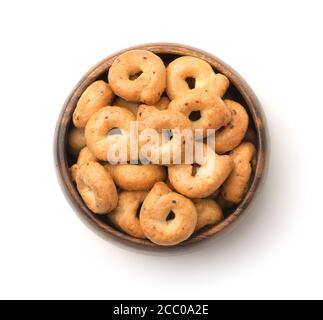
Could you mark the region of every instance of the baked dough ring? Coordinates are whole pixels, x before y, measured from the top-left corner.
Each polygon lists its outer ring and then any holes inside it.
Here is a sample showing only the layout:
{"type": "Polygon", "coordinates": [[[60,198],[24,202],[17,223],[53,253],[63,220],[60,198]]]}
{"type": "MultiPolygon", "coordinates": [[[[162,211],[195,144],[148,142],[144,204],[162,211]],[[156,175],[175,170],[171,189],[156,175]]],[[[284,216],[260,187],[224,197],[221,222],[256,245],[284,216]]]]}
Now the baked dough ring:
{"type": "Polygon", "coordinates": [[[191,120],[192,129],[203,129],[203,135],[205,138],[208,134],[208,129],[213,129],[217,130],[221,127],[226,125],[230,122],[231,118],[231,112],[230,110],[219,96],[213,93],[207,93],[208,89],[197,89],[189,92],[185,95],[175,99],[170,103],[168,109],[177,111],[182,112],[185,116],[189,118],[192,112],[200,112],[200,118],[196,120],[191,120]]]}
{"type": "Polygon", "coordinates": [[[77,188],[82,198],[89,209],[93,212],[97,214],[106,214],[113,210],[117,206],[118,200],[118,196],[116,188],[111,176],[104,167],[97,162],[93,161],[80,167],[78,172],[76,176],[76,180],[77,188]]]}
{"type": "Polygon", "coordinates": [[[84,148],[83,148],[79,154],[78,158],[77,163],[73,165],[70,169],[73,182],[74,181],[76,181],[76,175],[80,167],[92,161],[96,161],[96,159],[95,157],[90,150],[86,147],[84,148]]]}
{"type": "Polygon", "coordinates": [[[232,114],[232,118],[229,124],[221,129],[215,133],[214,142],[215,152],[219,154],[223,154],[228,152],[232,150],[241,143],[247,131],[249,122],[249,118],[245,108],[241,106],[241,104],[232,100],[225,99],[227,100],[223,100],[230,109],[232,114]]]}
{"type": "Polygon", "coordinates": [[[119,55],[115,60],[109,70],[109,82],[114,92],[119,96],[128,101],[140,101],[146,104],[152,105],[159,101],[160,98],[166,87],[166,70],[163,61],[156,55],[150,51],[142,50],[130,50],[119,55]],[[139,77],[133,80],[129,78],[139,72],[142,72],[139,77]]]}
{"type": "Polygon", "coordinates": [[[167,185],[162,182],[158,182],[154,186],[146,198],[142,206],[140,213],[140,223],[143,231],[147,238],[159,245],[168,246],[175,245],[189,238],[194,231],[197,221],[197,215],[195,207],[192,201],[177,193],[171,191],[167,185]],[[174,215],[173,220],[167,220],[171,211],[174,215]]]}
{"type": "Polygon", "coordinates": [[[119,193],[119,197],[118,206],[107,216],[114,225],[126,233],[136,238],[144,239],[146,238],[143,232],[139,221],[138,210],[140,210],[142,204],[147,195],[147,192],[141,191],[135,191],[131,192],[127,191],[122,191],[124,192],[119,193]]]}
{"type": "Polygon", "coordinates": [[[190,198],[206,198],[218,189],[228,177],[233,168],[233,162],[230,156],[225,155],[223,156],[217,155],[211,148],[204,144],[203,147],[204,154],[207,158],[207,162],[203,163],[197,159],[196,161],[200,166],[197,170],[195,175],[193,175],[193,165],[187,164],[173,165],[168,167],[169,180],[176,190],[180,193],[190,198]]]}
{"type": "Polygon", "coordinates": [[[196,231],[197,231],[208,225],[213,225],[217,224],[223,220],[224,218],[223,213],[221,208],[214,200],[208,199],[194,199],[193,202],[195,206],[197,213],[197,224],[195,230],[196,231]]]}
{"type": "Polygon", "coordinates": [[[167,91],[168,97],[172,100],[178,97],[183,96],[196,88],[199,89],[206,89],[215,92],[218,96],[222,97],[225,93],[229,86],[229,81],[223,74],[215,74],[209,63],[201,59],[189,56],[183,56],[172,61],[167,68],[167,91]],[[191,89],[186,81],[189,77],[195,79],[195,87],[191,89]]]}
{"type": "Polygon", "coordinates": [[[151,152],[159,156],[158,163],[156,164],[165,164],[162,160],[167,158],[166,154],[170,154],[170,162],[173,163],[173,160],[181,153],[181,160],[184,160],[183,154],[184,150],[184,137],[182,134],[179,143],[174,143],[175,139],[162,142],[163,129],[172,131],[176,130],[178,133],[182,133],[186,129],[191,129],[191,124],[188,118],[180,112],[168,109],[160,111],[156,107],[144,105],[140,105],[138,112],[138,121],[139,143],[140,152],[142,151],[142,147],[149,142],[147,137],[142,137],[142,132],[145,130],[155,130],[159,135],[159,145],[151,146],[151,152]]]}
{"type": "Polygon", "coordinates": [[[100,160],[107,161],[108,159],[109,148],[112,146],[116,146],[121,139],[127,139],[127,161],[130,157],[130,122],[136,120],[136,117],[127,109],[115,106],[113,107],[108,106],[101,109],[94,114],[88,122],[85,129],[85,133],[86,143],[91,152],[100,160]],[[108,135],[109,131],[116,128],[120,129],[123,135],[108,135]]]}
{"type": "Polygon", "coordinates": [[[234,168],[231,174],[227,180],[222,187],[221,192],[222,195],[225,200],[236,204],[241,202],[249,187],[249,183],[252,171],[251,163],[256,154],[256,150],[253,144],[245,142],[233,150],[230,155],[233,160],[234,164],[234,168]]]}
{"type": "MultiPolygon", "coordinates": [[[[125,108],[132,112],[136,117],[137,115],[140,104],[139,102],[133,102],[125,100],[119,97],[117,97],[114,102],[114,105],[117,106],[125,108]]],[[[157,109],[162,110],[164,110],[168,108],[170,101],[168,97],[164,96],[162,96],[160,100],[154,105],[157,109]]]]}
{"type": "Polygon", "coordinates": [[[145,165],[127,164],[123,164],[113,165],[107,164],[105,167],[109,170],[112,177],[114,181],[117,186],[124,190],[131,191],[149,191],[153,187],[156,182],[160,181],[164,181],[166,178],[166,170],[164,167],[156,165],[145,165]]]}
{"type": "Polygon", "coordinates": [[[76,128],[84,128],[91,116],[101,108],[111,104],[113,99],[114,95],[110,87],[107,83],[102,80],[99,80],[92,83],[83,93],[80,98],[78,102],[75,110],[73,114],[73,122],[76,128]]]}
{"type": "Polygon", "coordinates": [[[68,138],[68,141],[70,149],[74,155],[78,155],[82,148],[83,149],[84,148],[86,144],[85,141],[84,129],[76,128],[75,127],[70,130],[68,138]]]}

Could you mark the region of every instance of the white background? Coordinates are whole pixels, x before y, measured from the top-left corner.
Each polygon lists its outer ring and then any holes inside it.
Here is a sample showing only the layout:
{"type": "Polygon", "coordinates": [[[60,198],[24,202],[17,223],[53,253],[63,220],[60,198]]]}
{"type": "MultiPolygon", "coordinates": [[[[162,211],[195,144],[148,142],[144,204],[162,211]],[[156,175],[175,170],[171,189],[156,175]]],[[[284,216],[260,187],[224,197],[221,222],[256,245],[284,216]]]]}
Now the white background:
{"type": "Polygon", "coordinates": [[[0,5],[0,153],[0,298],[37,298],[162,299],[183,298],[202,299],[323,298],[323,257],[322,166],[323,94],[322,1],[148,1],[2,1],[0,5]],[[240,72],[253,88],[261,101],[267,117],[271,141],[271,155],[268,175],[263,188],[250,210],[248,215],[233,232],[194,247],[168,253],[157,253],[138,250],[101,239],[84,225],[73,212],[62,193],[56,179],[52,153],[54,127],[63,102],[80,77],[93,65],[106,56],[119,50],[137,44],[161,41],[183,43],[203,49],[218,56],[240,72]]]}

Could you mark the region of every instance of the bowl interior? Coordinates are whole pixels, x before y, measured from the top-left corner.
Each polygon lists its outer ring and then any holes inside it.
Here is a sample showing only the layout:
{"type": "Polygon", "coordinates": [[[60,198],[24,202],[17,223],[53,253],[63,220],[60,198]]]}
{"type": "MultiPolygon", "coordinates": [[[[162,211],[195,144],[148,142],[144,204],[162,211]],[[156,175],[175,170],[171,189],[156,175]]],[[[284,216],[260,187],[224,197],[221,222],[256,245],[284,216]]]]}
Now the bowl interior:
{"type": "MultiPolygon", "coordinates": [[[[230,98],[242,104],[246,109],[249,114],[250,121],[250,125],[256,133],[258,154],[255,169],[251,178],[249,190],[244,199],[239,205],[224,209],[225,220],[218,225],[206,227],[196,233],[188,240],[179,245],[183,245],[199,241],[221,231],[234,221],[249,204],[256,189],[263,170],[263,153],[265,136],[261,129],[263,122],[261,111],[257,101],[248,85],[242,80],[240,76],[218,59],[195,49],[184,48],[180,46],[174,46],[172,50],[171,46],[161,45],[162,46],[140,47],[152,51],[159,55],[166,65],[180,56],[187,55],[195,56],[207,60],[212,66],[215,72],[220,72],[226,75],[230,80],[230,86],[224,98],[230,98]]],[[[79,97],[89,84],[99,79],[107,81],[108,74],[108,70],[118,53],[104,60],[91,70],[78,84],[66,102],[59,121],[56,136],[56,160],[59,178],[67,196],[76,210],[82,218],[104,234],[108,234],[133,244],[138,244],[151,247],[157,246],[148,240],[136,239],[114,228],[106,217],[93,214],[84,204],[71,179],[68,168],[75,163],[77,159],[69,152],[67,140],[67,135],[72,126],[72,115],[79,97]]]]}

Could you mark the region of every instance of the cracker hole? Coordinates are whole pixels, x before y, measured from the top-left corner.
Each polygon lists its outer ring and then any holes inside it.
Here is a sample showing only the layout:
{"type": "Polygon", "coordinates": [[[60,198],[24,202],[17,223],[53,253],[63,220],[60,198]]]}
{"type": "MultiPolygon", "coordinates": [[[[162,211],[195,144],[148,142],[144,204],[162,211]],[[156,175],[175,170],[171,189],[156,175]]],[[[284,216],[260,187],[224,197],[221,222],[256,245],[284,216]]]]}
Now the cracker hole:
{"type": "Polygon", "coordinates": [[[218,134],[223,132],[225,130],[226,126],[223,126],[219,129],[218,129],[216,133],[218,134]]]}
{"type": "Polygon", "coordinates": [[[165,138],[165,139],[169,141],[173,139],[173,134],[171,129],[163,129],[163,135],[165,138]]]}
{"type": "Polygon", "coordinates": [[[192,174],[190,175],[195,176],[197,174],[198,170],[201,166],[197,164],[193,164],[192,167],[192,174]]]}
{"type": "Polygon", "coordinates": [[[186,83],[187,83],[189,88],[192,89],[196,88],[195,87],[196,82],[195,78],[189,77],[185,79],[186,83]]]}
{"type": "Polygon", "coordinates": [[[201,112],[199,111],[192,111],[189,116],[189,119],[192,121],[199,121],[197,120],[201,119],[201,112]]]}
{"type": "Polygon", "coordinates": [[[170,211],[166,218],[166,221],[170,221],[175,219],[175,213],[172,211],[170,211]]]}
{"type": "Polygon", "coordinates": [[[109,129],[108,136],[118,135],[122,135],[122,133],[121,129],[117,128],[112,128],[110,131],[109,129]]]}
{"type": "Polygon", "coordinates": [[[140,217],[140,212],[142,207],[142,203],[140,203],[136,211],[136,218],[139,219],[140,217]]]}
{"type": "Polygon", "coordinates": [[[141,71],[139,71],[135,73],[129,75],[129,80],[133,80],[131,81],[135,80],[140,77],[143,72],[141,71]]]}

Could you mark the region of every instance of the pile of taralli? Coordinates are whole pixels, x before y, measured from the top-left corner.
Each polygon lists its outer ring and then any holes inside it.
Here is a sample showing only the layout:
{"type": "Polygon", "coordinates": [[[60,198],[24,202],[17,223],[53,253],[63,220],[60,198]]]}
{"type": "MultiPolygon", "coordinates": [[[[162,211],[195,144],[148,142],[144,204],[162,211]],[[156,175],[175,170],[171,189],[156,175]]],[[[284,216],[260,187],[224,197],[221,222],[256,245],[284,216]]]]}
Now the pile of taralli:
{"type": "MultiPolygon", "coordinates": [[[[229,80],[223,75],[214,71],[210,64],[201,59],[189,56],[183,56],[175,59],[166,66],[160,57],[149,51],[143,50],[133,50],[120,54],[109,69],[107,82],[103,80],[97,80],[87,87],[79,99],[73,115],[73,125],[69,132],[68,141],[68,152],[72,153],[77,162],[70,168],[71,175],[79,193],[87,207],[95,214],[106,216],[107,222],[119,230],[133,237],[145,239],[162,246],[170,246],[178,244],[186,240],[194,233],[223,221],[226,213],[242,201],[249,187],[256,157],[256,136],[246,110],[240,103],[224,98],[229,87],[229,80]],[[108,162],[107,155],[112,143],[116,141],[116,135],[107,135],[113,129],[118,129],[121,135],[129,135],[130,122],[137,121],[139,131],[149,128],[159,131],[163,129],[172,130],[201,129],[203,134],[202,145],[209,153],[208,163],[175,164],[137,163],[112,164],[108,162]],[[209,129],[215,129],[213,144],[205,144],[209,129]],[[210,161],[216,163],[211,172],[206,168],[210,161]]],[[[159,151],[162,155],[164,149],[162,144],[159,151]]]]}

